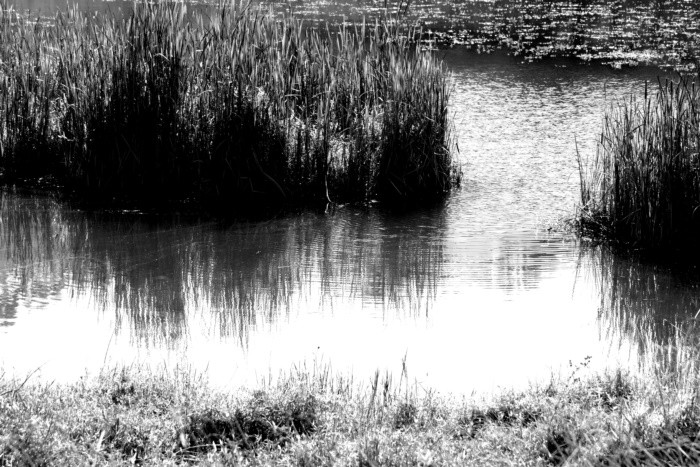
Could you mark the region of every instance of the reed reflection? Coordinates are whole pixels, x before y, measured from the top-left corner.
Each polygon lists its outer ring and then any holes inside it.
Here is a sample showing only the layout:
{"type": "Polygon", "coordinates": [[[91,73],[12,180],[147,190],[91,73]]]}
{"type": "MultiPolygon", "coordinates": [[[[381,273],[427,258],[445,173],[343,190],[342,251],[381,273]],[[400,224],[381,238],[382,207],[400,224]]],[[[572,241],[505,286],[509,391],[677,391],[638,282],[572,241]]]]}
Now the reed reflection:
{"type": "Polygon", "coordinates": [[[538,287],[544,275],[552,272],[552,268],[561,263],[560,257],[562,253],[561,242],[533,239],[523,236],[513,236],[504,238],[494,253],[490,266],[490,286],[508,293],[523,290],[534,289],[538,287]]]}
{"type": "Polygon", "coordinates": [[[436,208],[432,210],[412,214],[392,215],[375,212],[348,212],[330,219],[323,235],[319,237],[319,260],[324,300],[323,306],[333,306],[334,296],[345,302],[359,300],[364,305],[379,305],[384,312],[392,310],[404,316],[415,316],[428,313],[442,275],[446,224],[444,209],[436,208]]]}
{"type": "Polygon", "coordinates": [[[298,313],[331,313],[335,307],[351,305],[360,310],[368,306],[403,315],[427,313],[436,293],[443,261],[444,219],[441,209],[402,217],[341,208],[335,215],[301,214],[260,223],[238,224],[226,227],[179,219],[151,219],[135,214],[86,214],[54,201],[4,193],[0,199],[0,244],[5,253],[0,269],[0,321],[11,324],[23,299],[30,297],[33,308],[39,299],[44,305],[82,298],[100,313],[114,313],[117,334],[126,332],[140,346],[176,346],[195,329],[217,338],[235,338],[245,347],[253,330],[291,319],[298,313]]]}
{"type": "Polygon", "coordinates": [[[609,342],[619,342],[621,346],[625,339],[633,342],[639,350],[639,359],[643,368],[654,368],[653,361],[660,363],[662,368],[671,369],[677,364],[677,352],[687,340],[688,325],[700,307],[700,277],[696,271],[680,270],[676,268],[643,262],[616,254],[602,246],[582,252],[581,264],[586,264],[586,270],[591,271],[597,288],[600,292],[599,321],[601,336],[609,342]]]}
{"type": "Polygon", "coordinates": [[[70,221],[71,212],[58,209],[58,205],[53,201],[21,198],[0,191],[0,324],[9,325],[16,319],[18,307],[23,306],[38,309],[46,306],[50,300],[55,300],[68,286],[74,271],[80,271],[79,248],[85,226],[76,220],[70,221]],[[66,226],[69,222],[72,229],[69,236],[66,226]]]}

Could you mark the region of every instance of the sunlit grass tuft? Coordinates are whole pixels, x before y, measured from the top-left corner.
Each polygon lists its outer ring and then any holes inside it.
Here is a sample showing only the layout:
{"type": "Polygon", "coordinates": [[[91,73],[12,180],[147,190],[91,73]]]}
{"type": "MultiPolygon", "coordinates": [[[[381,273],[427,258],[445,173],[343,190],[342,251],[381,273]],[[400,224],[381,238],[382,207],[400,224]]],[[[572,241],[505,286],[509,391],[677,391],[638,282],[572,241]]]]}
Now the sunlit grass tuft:
{"type": "Polygon", "coordinates": [[[620,466],[643,465],[696,465],[700,451],[700,411],[697,334],[694,322],[679,327],[675,343],[658,347],[656,357],[674,356],[670,358],[653,358],[639,375],[621,371],[599,374],[584,374],[585,361],[571,374],[553,375],[550,382],[519,392],[505,391],[488,396],[446,395],[411,382],[404,372],[398,380],[377,371],[371,378],[335,374],[325,365],[302,366],[250,386],[225,388],[209,386],[205,377],[179,371],[139,368],[105,369],[100,375],[69,384],[51,384],[0,377],[0,465],[156,465],[186,463],[201,465],[337,465],[341,466],[458,465],[597,465],[620,466]]]}

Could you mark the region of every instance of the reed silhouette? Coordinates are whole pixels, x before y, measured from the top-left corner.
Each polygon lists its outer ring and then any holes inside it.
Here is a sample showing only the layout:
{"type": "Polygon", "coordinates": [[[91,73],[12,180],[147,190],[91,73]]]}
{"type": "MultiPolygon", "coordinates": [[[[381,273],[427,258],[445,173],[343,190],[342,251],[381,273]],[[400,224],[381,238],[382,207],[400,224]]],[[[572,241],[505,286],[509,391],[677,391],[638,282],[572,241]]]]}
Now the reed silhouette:
{"type": "Polygon", "coordinates": [[[450,88],[446,70],[434,54],[421,52],[414,41],[420,32],[393,17],[332,31],[305,28],[300,20],[238,3],[222,4],[209,10],[191,9],[183,2],[136,2],[124,17],[113,14],[90,15],[72,7],[45,23],[23,21],[5,2],[0,7],[0,165],[9,179],[54,174],[93,199],[119,199],[142,204],[194,200],[211,209],[240,210],[266,204],[292,203],[365,202],[376,198],[391,202],[415,202],[442,198],[460,179],[452,154],[451,124],[447,110],[450,88]]]}

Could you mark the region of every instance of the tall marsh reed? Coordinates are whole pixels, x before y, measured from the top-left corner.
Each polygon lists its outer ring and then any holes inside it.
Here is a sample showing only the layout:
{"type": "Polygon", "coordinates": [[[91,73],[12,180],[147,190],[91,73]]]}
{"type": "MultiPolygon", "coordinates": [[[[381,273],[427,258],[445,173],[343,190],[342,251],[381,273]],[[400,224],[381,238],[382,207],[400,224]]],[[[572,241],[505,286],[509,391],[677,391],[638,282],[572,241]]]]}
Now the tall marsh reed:
{"type": "Polygon", "coordinates": [[[581,225],[585,229],[642,250],[662,252],[676,251],[700,253],[697,241],[700,233],[700,90],[696,79],[683,77],[676,81],[659,81],[656,93],[646,90],[643,98],[631,98],[613,107],[605,118],[597,154],[590,168],[581,164],[581,225]]]}
{"type": "Polygon", "coordinates": [[[24,21],[4,2],[0,6],[0,165],[10,178],[55,173],[94,196],[153,201],[192,198],[229,209],[262,202],[364,202],[375,199],[408,201],[442,197],[459,179],[452,151],[448,103],[450,88],[447,72],[435,55],[419,51],[412,40],[418,32],[392,18],[331,31],[306,29],[300,20],[236,3],[225,3],[207,10],[189,11],[186,3],[137,1],[124,17],[109,14],[91,15],[72,7],[45,23],[24,21]]]}

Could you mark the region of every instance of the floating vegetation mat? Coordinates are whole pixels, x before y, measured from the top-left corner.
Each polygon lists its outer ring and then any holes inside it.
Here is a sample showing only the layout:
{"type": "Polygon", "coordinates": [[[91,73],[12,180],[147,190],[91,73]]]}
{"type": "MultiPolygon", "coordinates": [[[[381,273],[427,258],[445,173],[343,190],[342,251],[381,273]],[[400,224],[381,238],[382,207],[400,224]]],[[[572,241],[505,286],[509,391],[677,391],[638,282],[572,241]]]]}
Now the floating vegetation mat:
{"type": "Polygon", "coordinates": [[[137,2],[127,14],[89,14],[72,7],[47,21],[26,22],[5,3],[0,10],[0,166],[9,179],[53,174],[92,197],[153,202],[192,199],[228,210],[274,203],[365,202],[375,198],[396,203],[441,198],[460,179],[453,159],[448,104],[450,86],[446,69],[433,54],[420,51],[411,39],[418,33],[390,16],[370,24],[342,27],[334,31],[305,28],[300,20],[233,3],[191,12],[185,3],[137,2]]]}

